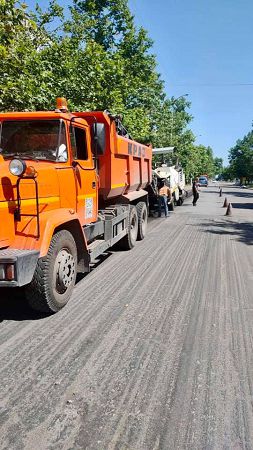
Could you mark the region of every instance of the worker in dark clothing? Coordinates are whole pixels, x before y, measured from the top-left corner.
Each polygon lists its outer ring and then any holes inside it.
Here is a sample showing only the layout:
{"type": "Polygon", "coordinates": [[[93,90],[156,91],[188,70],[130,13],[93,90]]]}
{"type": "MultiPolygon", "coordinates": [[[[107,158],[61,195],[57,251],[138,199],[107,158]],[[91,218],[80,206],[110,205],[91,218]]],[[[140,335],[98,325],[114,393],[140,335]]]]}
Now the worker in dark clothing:
{"type": "Polygon", "coordinates": [[[165,217],[168,217],[168,196],[170,195],[170,191],[164,180],[162,180],[160,187],[158,191],[158,195],[159,213],[159,217],[161,217],[162,207],[164,207],[165,217]]]}
{"type": "Polygon", "coordinates": [[[193,206],[196,206],[197,200],[199,199],[198,184],[198,178],[195,178],[192,185],[193,199],[193,203],[192,201],[193,206]]]}

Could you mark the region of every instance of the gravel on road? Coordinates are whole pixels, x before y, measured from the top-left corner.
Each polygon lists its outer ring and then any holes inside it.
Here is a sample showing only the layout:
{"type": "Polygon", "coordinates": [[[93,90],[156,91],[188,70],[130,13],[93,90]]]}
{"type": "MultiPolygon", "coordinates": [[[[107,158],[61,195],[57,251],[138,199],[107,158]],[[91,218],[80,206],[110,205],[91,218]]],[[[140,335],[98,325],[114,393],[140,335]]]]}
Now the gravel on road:
{"type": "Polygon", "coordinates": [[[191,197],[167,219],[150,219],[148,235],[129,252],[110,252],[101,259],[90,273],[77,283],[72,300],[63,310],[53,316],[42,316],[29,310],[20,292],[12,294],[5,290],[0,290],[0,380],[0,449],[35,450],[53,449],[126,450],[199,450],[224,449],[228,450],[253,449],[253,251],[253,226],[252,221],[253,191],[223,185],[223,196],[219,197],[217,185],[201,188],[198,205],[192,208],[191,197]],[[226,195],[233,206],[232,216],[225,216],[223,204],[226,195]]]}

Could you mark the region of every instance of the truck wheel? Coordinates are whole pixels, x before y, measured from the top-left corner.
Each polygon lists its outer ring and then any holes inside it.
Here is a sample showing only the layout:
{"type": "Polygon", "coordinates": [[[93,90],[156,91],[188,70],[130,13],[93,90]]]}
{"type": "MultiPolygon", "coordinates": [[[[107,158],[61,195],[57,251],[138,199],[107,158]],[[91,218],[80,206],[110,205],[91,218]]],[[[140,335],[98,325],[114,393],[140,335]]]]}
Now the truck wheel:
{"type": "Polygon", "coordinates": [[[139,240],[143,240],[146,234],[147,228],[147,222],[148,216],[147,207],[145,202],[139,202],[136,207],[137,211],[138,219],[138,230],[137,239],[139,240]]]}
{"type": "Polygon", "coordinates": [[[50,313],[59,311],[67,303],[71,296],[75,283],[77,271],[77,250],[75,241],[71,233],[66,230],[62,230],[55,234],[52,239],[47,255],[39,259],[37,264],[32,282],[26,287],[26,295],[29,303],[32,308],[38,311],[50,313]]]}
{"type": "Polygon", "coordinates": [[[137,239],[138,229],[138,219],[137,210],[135,206],[130,206],[129,216],[128,225],[128,231],[126,235],[119,243],[119,248],[123,249],[124,250],[129,250],[133,248],[137,239]]]}

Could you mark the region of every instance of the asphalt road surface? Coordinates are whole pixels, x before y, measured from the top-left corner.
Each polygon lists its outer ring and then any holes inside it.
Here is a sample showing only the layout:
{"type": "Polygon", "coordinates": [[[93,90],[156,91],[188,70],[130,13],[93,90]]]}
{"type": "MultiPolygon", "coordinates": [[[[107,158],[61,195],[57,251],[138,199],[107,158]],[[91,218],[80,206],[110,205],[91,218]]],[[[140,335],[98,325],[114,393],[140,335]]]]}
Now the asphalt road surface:
{"type": "Polygon", "coordinates": [[[190,198],[168,218],[150,220],[148,236],[130,252],[113,252],[102,259],[90,274],[77,283],[72,301],[57,315],[42,317],[31,312],[19,294],[10,298],[8,292],[1,290],[0,315],[0,449],[16,449],[42,450],[47,449],[145,450],[222,449],[230,450],[253,449],[253,221],[253,191],[229,186],[223,186],[223,196],[219,198],[218,187],[214,185],[201,189],[199,203],[193,208],[190,198]],[[233,205],[232,216],[225,216],[224,200],[226,195],[233,205]]]}

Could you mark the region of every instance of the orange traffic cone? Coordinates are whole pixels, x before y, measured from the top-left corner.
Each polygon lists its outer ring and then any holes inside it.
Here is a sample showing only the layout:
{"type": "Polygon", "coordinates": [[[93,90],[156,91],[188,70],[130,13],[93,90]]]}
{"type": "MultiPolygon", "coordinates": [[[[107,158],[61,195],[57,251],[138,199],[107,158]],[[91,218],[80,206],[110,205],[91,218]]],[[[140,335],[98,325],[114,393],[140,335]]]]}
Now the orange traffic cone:
{"type": "Polygon", "coordinates": [[[225,216],[226,215],[227,216],[231,216],[232,214],[232,204],[230,203],[229,202],[225,216]]]}
{"type": "Polygon", "coordinates": [[[224,201],[223,207],[227,207],[228,206],[228,202],[226,197],[224,201]]]}

